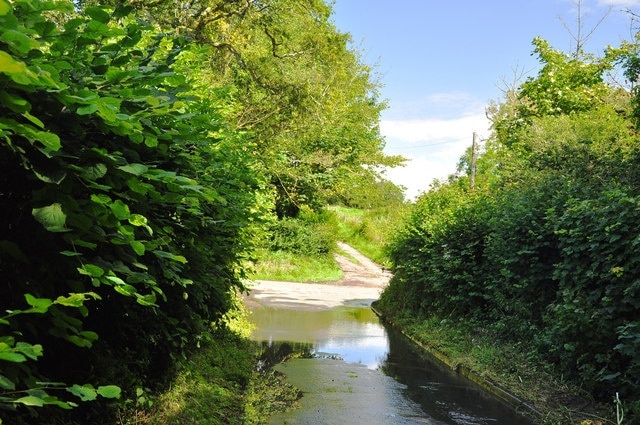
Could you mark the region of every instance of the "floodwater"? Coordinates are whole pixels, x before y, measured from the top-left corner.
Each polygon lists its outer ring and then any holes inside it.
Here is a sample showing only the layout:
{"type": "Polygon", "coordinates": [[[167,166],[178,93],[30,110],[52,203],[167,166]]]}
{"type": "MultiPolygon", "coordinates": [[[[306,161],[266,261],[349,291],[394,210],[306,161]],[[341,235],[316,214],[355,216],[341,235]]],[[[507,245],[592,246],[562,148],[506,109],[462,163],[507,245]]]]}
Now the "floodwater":
{"type": "Polygon", "coordinates": [[[280,305],[273,307],[265,303],[251,305],[252,320],[257,326],[251,338],[262,343],[265,349],[264,367],[273,367],[287,376],[287,380],[302,391],[301,407],[272,417],[269,424],[337,425],[342,424],[415,424],[514,425],[531,423],[504,403],[417,350],[414,344],[402,335],[384,326],[370,308],[370,300],[355,300],[342,306],[323,309],[309,309],[299,305],[289,309],[280,305]],[[282,363],[284,357],[290,358],[282,363]]]}

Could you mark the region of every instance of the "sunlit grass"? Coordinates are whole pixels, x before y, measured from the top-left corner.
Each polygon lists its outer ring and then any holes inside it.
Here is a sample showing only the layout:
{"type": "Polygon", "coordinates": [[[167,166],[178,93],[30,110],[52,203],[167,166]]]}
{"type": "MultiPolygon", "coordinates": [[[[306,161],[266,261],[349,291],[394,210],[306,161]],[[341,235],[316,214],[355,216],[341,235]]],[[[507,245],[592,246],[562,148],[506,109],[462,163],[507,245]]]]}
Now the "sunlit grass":
{"type": "Polygon", "coordinates": [[[539,359],[532,355],[533,351],[523,343],[516,343],[502,340],[484,328],[474,328],[468,324],[436,319],[417,320],[413,318],[403,317],[401,326],[412,338],[430,350],[435,350],[444,355],[450,365],[462,366],[472,371],[477,375],[497,384],[533,404],[544,415],[537,419],[543,424],[598,424],[602,416],[608,416],[607,406],[600,406],[594,403],[585,392],[556,374],[539,359]],[[594,418],[598,420],[590,422],[594,418]]]}
{"type": "Polygon", "coordinates": [[[396,206],[392,208],[383,208],[372,210],[366,210],[337,206],[332,206],[328,208],[336,215],[338,224],[337,233],[340,240],[350,245],[377,263],[388,266],[389,261],[384,248],[392,234],[401,224],[405,209],[400,206],[396,206]]]}
{"type": "Polygon", "coordinates": [[[264,250],[258,253],[258,259],[253,267],[254,271],[249,277],[258,280],[273,280],[299,282],[311,282],[334,281],[339,280],[343,275],[342,271],[331,255],[311,257],[295,255],[291,253],[280,251],[273,252],[264,250]]]}

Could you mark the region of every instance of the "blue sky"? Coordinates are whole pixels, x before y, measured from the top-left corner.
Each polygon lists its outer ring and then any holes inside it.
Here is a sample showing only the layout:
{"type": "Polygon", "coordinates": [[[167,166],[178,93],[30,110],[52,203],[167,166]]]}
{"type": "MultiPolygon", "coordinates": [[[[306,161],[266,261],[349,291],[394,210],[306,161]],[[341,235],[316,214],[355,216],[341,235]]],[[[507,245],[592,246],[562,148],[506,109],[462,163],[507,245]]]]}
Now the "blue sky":
{"type": "MultiPolygon", "coordinates": [[[[491,100],[500,101],[505,82],[512,84],[516,76],[535,76],[538,69],[537,58],[531,55],[533,38],[539,36],[549,41],[553,47],[568,52],[576,48],[570,31],[577,33],[577,0],[393,0],[335,0],[333,21],[340,31],[350,33],[365,62],[373,66],[382,84],[381,97],[389,102],[389,107],[382,115],[381,130],[386,139],[385,153],[402,155],[412,160],[404,168],[389,170],[386,176],[395,183],[407,187],[407,197],[412,198],[428,188],[434,178],[443,178],[454,172],[459,158],[470,144],[474,130],[481,138],[489,135],[484,110],[491,100]]],[[[582,34],[590,32],[602,17],[607,16],[586,43],[585,50],[599,55],[607,45],[618,46],[622,40],[631,40],[633,35],[631,18],[626,9],[640,12],[640,0],[582,0],[582,34]]]]}

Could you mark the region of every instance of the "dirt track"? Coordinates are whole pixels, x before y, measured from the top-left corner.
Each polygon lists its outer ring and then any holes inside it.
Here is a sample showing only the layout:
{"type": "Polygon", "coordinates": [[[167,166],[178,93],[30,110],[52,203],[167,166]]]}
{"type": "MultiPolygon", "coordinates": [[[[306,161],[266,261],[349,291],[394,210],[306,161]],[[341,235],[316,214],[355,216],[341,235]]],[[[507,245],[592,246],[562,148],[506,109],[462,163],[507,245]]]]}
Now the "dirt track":
{"type": "Polygon", "coordinates": [[[320,309],[333,308],[342,305],[368,305],[378,298],[383,289],[388,283],[391,275],[380,266],[376,264],[347,244],[339,243],[340,249],[348,253],[349,257],[336,254],[335,258],[344,272],[344,276],[338,281],[322,283],[300,283],[276,281],[256,281],[248,285],[251,294],[245,299],[248,305],[259,305],[277,307],[320,309]],[[357,262],[352,261],[350,257],[354,258],[357,262]]]}

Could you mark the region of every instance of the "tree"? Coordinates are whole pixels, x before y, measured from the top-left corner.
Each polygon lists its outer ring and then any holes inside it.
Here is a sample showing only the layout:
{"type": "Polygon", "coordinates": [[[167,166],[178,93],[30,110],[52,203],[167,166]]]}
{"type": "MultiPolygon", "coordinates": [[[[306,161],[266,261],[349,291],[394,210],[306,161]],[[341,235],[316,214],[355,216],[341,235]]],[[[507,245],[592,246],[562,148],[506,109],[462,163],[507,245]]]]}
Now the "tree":
{"type": "Polygon", "coordinates": [[[226,116],[236,128],[250,133],[254,139],[253,150],[268,172],[276,194],[276,208],[279,215],[295,215],[303,204],[317,209],[333,196],[343,176],[377,175],[376,166],[398,166],[404,159],[383,155],[384,141],[378,130],[379,115],[385,105],[378,97],[378,83],[371,69],[362,62],[357,52],[349,49],[349,35],[340,33],[330,21],[331,7],[321,0],[305,0],[230,1],[215,0],[200,2],[164,1],[147,4],[136,2],[129,3],[151,17],[164,28],[176,28],[210,48],[208,61],[190,65],[201,85],[230,93],[226,116]]]}

